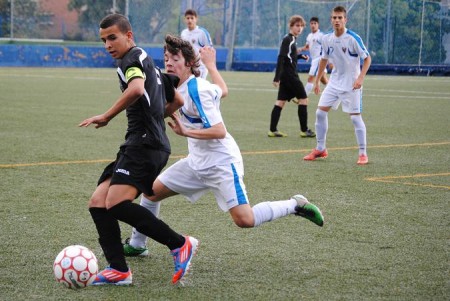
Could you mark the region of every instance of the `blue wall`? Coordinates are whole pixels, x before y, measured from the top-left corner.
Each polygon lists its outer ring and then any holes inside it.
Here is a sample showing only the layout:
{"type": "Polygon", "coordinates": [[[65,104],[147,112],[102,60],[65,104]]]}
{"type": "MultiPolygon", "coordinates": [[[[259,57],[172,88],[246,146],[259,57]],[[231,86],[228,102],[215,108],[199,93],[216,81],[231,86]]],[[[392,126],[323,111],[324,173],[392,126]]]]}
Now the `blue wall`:
{"type": "MultiPolygon", "coordinates": [[[[114,61],[102,46],[74,46],[46,45],[0,44],[0,67],[115,67],[114,61]]],[[[278,49],[261,48],[257,49],[253,48],[236,48],[234,51],[232,69],[236,71],[258,71],[273,72],[275,68],[278,53],[278,49]]],[[[441,75],[450,76],[450,65],[423,65],[419,67],[416,65],[379,65],[373,64],[368,73],[375,74],[402,74],[411,75],[415,74],[430,75],[441,75]]],[[[143,47],[154,60],[159,67],[163,68],[163,51],[162,47],[143,47]]],[[[219,69],[225,69],[228,49],[222,48],[217,48],[217,64],[219,69]]],[[[301,72],[308,72],[310,64],[299,59],[298,70],[301,72]]]]}
{"type": "MultiPolygon", "coordinates": [[[[32,45],[10,44],[0,45],[0,67],[110,67],[114,66],[114,61],[102,46],[71,46],[49,45],[32,45]]],[[[251,49],[236,49],[234,55],[234,60],[237,70],[262,71],[273,71],[275,67],[278,49],[263,49],[259,50],[251,49]]],[[[143,47],[159,67],[163,67],[163,49],[156,47],[143,47]]],[[[217,62],[219,70],[225,68],[228,49],[222,48],[217,48],[217,62]]]]}

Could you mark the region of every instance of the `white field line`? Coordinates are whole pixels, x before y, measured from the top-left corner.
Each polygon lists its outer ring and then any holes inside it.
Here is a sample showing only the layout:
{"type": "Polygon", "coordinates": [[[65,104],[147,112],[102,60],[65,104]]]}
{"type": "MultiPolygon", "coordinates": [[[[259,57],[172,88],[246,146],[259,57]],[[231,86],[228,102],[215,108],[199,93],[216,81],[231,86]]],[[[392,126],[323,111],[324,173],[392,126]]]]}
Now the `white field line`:
{"type": "MultiPolygon", "coordinates": [[[[450,99],[450,89],[449,87],[449,92],[430,92],[419,90],[407,90],[385,89],[375,89],[365,88],[363,96],[368,97],[376,97],[387,96],[391,98],[402,98],[425,99],[430,98],[427,96],[421,96],[416,94],[429,95],[437,95],[438,97],[433,96],[434,99],[450,99]],[[410,96],[406,95],[388,94],[367,94],[367,92],[396,93],[414,94],[410,96]]],[[[26,77],[35,78],[43,78],[52,79],[57,78],[61,79],[84,80],[115,81],[118,79],[111,77],[75,76],[57,76],[49,74],[47,75],[41,74],[37,75],[31,74],[16,74],[12,73],[4,74],[0,73],[0,77],[15,77],[22,78],[26,77]]],[[[266,85],[247,83],[236,83],[228,82],[229,89],[239,91],[269,92],[276,93],[278,90],[269,83],[266,85]]],[[[371,79],[377,80],[388,79],[383,77],[375,78],[370,78],[371,79]]],[[[450,87],[450,80],[444,79],[438,81],[448,82],[450,87]]],[[[419,80],[414,80],[408,79],[408,82],[414,81],[419,82],[424,82],[419,80]]],[[[389,77],[390,81],[393,77],[389,77]]]]}

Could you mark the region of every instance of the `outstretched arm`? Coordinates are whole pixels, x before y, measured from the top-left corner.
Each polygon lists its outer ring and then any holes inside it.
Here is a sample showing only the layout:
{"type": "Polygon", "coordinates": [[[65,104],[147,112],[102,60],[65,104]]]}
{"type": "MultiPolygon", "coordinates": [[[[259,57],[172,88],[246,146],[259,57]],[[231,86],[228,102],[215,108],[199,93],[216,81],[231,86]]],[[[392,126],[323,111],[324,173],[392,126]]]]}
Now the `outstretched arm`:
{"type": "Polygon", "coordinates": [[[297,49],[297,53],[301,53],[300,52],[309,50],[309,44],[305,44],[304,46],[297,49]]]}
{"type": "Polygon", "coordinates": [[[228,89],[226,84],[219,72],[216,65],[216,52],[214,48],[210,47],[204,47],[200,49],[200,57],[203,63],[206,67],[207,68],[212,80],[212,82],[220,87],[222,91],[222,98],[226,97],[228,94],[228,89]]]}
{"type": "Polygon", "coordinates": [[[96,124],[95,128],[99,128],[105,126],[117,115],[124,110],[133,103],[140,97],[143,95],[145,90],[144,85],[144,78],[135,78],[129,82],[127,88],[113,105],[113,106],[104,113],[100,115],[94,116],[90,118],[86,119],[79,124],[79,127],[86,127],[92,124],[96,124]]]}

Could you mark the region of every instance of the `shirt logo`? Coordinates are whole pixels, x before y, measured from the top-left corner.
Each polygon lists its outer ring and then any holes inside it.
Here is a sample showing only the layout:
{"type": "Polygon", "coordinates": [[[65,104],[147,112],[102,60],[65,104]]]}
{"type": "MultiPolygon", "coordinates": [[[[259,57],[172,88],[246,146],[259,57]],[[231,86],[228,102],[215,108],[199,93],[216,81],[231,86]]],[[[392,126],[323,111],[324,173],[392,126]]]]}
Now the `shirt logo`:
{"type": "Polygon", "coordinates": [[[349,50],[348,52],[350,56],[354,57],[358,57],[358,53],[354,52],[356,53],[353,53],[349,50]]]}
{"type": "Polygon", "coordinates": [[[345,53],[347,49],[346,47],[342,47],[342,51],[345,53]]]}
{"type": "Polygon", "coordinates": [[[120,169],[120,168],[116,170],[116,173],[122,173],[129,176],[130,174],[130,172],[124,169],[120,169]]]}
{"type": "Polygon", "coordinates": [[[231,199],[225,202],[228,204],[232,204],[235,203],[236,200],[234,199],[235,198],[231,199]]]}

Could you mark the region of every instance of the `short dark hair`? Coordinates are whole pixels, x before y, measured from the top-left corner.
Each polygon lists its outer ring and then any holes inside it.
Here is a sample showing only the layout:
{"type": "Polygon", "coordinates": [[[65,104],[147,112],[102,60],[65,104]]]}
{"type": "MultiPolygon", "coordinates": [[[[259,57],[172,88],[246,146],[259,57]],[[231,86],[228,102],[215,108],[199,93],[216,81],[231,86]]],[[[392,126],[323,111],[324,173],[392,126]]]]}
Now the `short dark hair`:
{"type": "Polygon", "coordinates": [[[186,17],[187,15],[191,15],[195,17],[197,17],[197,12],[193,9],[187,9],[185,12],[184,16],[186,17]]]}
{"type": "Polygon", "coordinates": [[[311,17],[310,22],[315,22],[319,23],[319,18],[317,17],[311,17]]]}
{"type": "Polygon", "coordinates": [[[117,25],[119,29],[122,33],[125,33],[132,30],[131,25],[129,21],[124,15],[118,14],[110,14],[105,17],[101,20],[100,25],[99,25],[101,29],[105,29],[112,26],[117,25]]]}
{"type": "Polygon", "coordinates": [[[344,13],[345,17],[347,15],[347,11],[346,11],[345,7],[341,6],[336,6],[335,8],[334,6],[333,12],[340,13],[344,13]]]}

